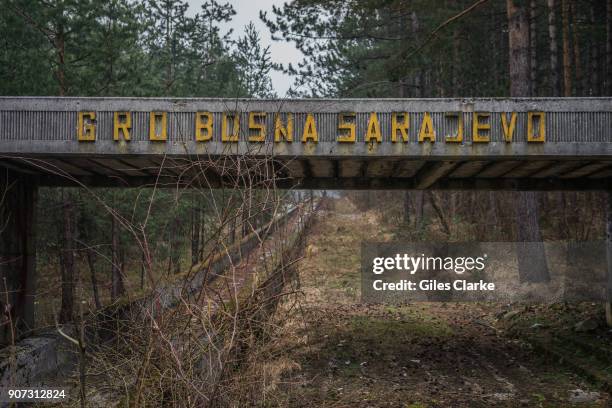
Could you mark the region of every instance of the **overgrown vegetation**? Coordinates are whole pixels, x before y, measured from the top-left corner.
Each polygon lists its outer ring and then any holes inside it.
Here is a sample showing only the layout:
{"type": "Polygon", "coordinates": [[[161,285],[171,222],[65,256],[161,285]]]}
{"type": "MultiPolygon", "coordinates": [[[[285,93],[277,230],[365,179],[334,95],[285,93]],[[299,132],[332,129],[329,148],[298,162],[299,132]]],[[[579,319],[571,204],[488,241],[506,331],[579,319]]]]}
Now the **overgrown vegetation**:
{"type": "MultiPolygon", "coordinates": [[[[381,210],[383,222],[398,226],[395,231],[398,238],[417,240],[424,239],[446,241],[516,241],[518,237],[515,208],[504,204],[514,202],[518,193],[514,192],[459,191],[453,192],[418,191],[402,192],[368,191],[370,192],[354,192],[351,197],[361,211],[381,210]]],[[[538,222],[542,229],[542,239],[546,241],[594,241],[604,239],[606,194],[598,192],[543,192],[537,195],[539,212],[538,222]]]]}

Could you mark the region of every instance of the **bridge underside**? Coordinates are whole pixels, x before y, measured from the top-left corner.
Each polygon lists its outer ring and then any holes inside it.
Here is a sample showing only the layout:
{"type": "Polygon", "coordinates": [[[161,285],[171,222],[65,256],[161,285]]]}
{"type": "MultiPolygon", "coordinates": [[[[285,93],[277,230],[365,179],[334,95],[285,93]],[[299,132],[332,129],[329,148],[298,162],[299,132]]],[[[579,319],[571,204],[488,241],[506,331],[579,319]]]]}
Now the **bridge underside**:
{"type": "Polygon", "coordinates": [[[270,186],[273,181],[278,188],[331,189],[434,189],[459,190],[473,189],[494,190],[609,190],[612,177],[612,159],[584,158],[554,158],[470,159],[452,160],[436,159],[432,160],[393,158],[313,158],[305,157],[265,159],[248,158],[244,156],[206,157],[97,156],[14,155],[0,157],[0,166],[21,174],[35,177],[41,186],[68,186],[81,184],[93,187],[133,187],[150,186],[216,188],[250,184],[256,187],[270,186]]]}

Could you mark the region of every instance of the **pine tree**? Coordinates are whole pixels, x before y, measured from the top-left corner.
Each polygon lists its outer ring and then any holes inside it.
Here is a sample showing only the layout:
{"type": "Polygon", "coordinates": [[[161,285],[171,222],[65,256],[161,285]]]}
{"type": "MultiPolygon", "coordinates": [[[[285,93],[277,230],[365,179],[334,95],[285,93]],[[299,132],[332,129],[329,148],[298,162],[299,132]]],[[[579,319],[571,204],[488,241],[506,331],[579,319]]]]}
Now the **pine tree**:
{"type": "MultiPolygon", "coordinates": [[[[78,93],[78,84],[83,75],[83,72],[94,57],[92,51],[91,32],[96,30],[99,23],[97,19],[97,2],[90,0],[53,0],[49,1],[35,0],[5,0],[2,7],[8,11],[7,16],[3,18],[6,22],[28,27],[4,27],[11,34],[28,33],[33,36],[32,41],[41,43],[38,47],[34,47],[36,55],[40,57],[40,61],[51,69],[51,82],[56,85],[52,88],[47,86],[47,81],[42,81],[41,87],[50,93],[62,96],[78,93]]],[[[24,59],[30,57],[29,50],[25,50],[24,59]]],[[[35,75],[38,79],[41,75],[35,75]]],[[[17,39],[13,37],[11,41],[17,39]]]]}
{"type": "Polygon", "coordinates": [[[187,16],[188,3],[182,0],[147,0],[145,13],[146,29],[144,33],[144,43],[148,58],[148,68],[151,81],[151,91],[152,95],[180,96],[179,90],[189,55],[189,37],[195,26],[195,19],[187,16]]]}
{"type": "Polygon", "coordinates": [[[244,35],[238,39],[234,53],[234,58],[239,70],[239,78],[247,96],[265,98],[274,97],[272,82],[269,75],[273,67],[270,52],[270,46],[262,47],[260,36],[252,22],[245,26],[244,35]]]}

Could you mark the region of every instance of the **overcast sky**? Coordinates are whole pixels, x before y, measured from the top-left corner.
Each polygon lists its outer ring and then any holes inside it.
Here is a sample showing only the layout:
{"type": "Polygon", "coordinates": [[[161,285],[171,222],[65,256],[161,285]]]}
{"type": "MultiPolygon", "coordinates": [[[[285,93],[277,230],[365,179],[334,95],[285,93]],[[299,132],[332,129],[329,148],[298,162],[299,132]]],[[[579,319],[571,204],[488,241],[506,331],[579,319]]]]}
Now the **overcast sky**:
{"type": "MultiPolygon", "coordinates": [[[[264,46],[270,45],[271,57],[274,62],[286,64],[290,62],[296,63],[302,59],[302,55],[300,51],[296,49],[292,43],[272,41],[270,32],[263,22],[259,18],[259,14],[260,10],[268,11],[268,15],[272,16],[272,5],[282,6],[286,0],[225,0],[234,6],[236,14],[230,22],[222,25],[222,30],[226,32],[230,29],[234,30],[233,37],[236,38],[242,35],[245,26],[252,20],[259,32],[264,46]]],[[[273,71],[271,75],[274,88],[279,97],[283,97],[293,82],[292,78],[282,73],[273,71]]],[[[190,11],[194,13],[199,11],[203,0],[189,0],[190,7],[190,11]]],[[[223,4],[226,1],[218,1],[223,4]]]]}

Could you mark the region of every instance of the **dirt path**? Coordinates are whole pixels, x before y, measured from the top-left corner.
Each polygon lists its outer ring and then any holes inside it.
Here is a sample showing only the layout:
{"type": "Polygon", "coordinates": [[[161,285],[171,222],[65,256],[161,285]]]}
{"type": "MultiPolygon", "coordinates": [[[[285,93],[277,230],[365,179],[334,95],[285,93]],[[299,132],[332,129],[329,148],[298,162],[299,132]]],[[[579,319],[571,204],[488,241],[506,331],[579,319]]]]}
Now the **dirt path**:
{"type": "Polygon", "coordinates": [[[373,213],[359,214],[347,200],[336,201],[333,209],[321,214],[310,235],[308,253],[300,268],[301,288],[304,294],[299,308],[286,306],[282,318],[282,326],[275,352],[278,370],[285,372],[277,388],[265,403],[269,405],[313,407],[521,407],[609,407],[608,395],[599,391],[554,361],[548,361],[530,348],[526,342],[504,337],[495,327],[495,312],[491,306],[472,304],[417,303],[400,307],[359,305],[359,247],[363,240],[392,240],[394,235],[382,227],[373,213]]]}

